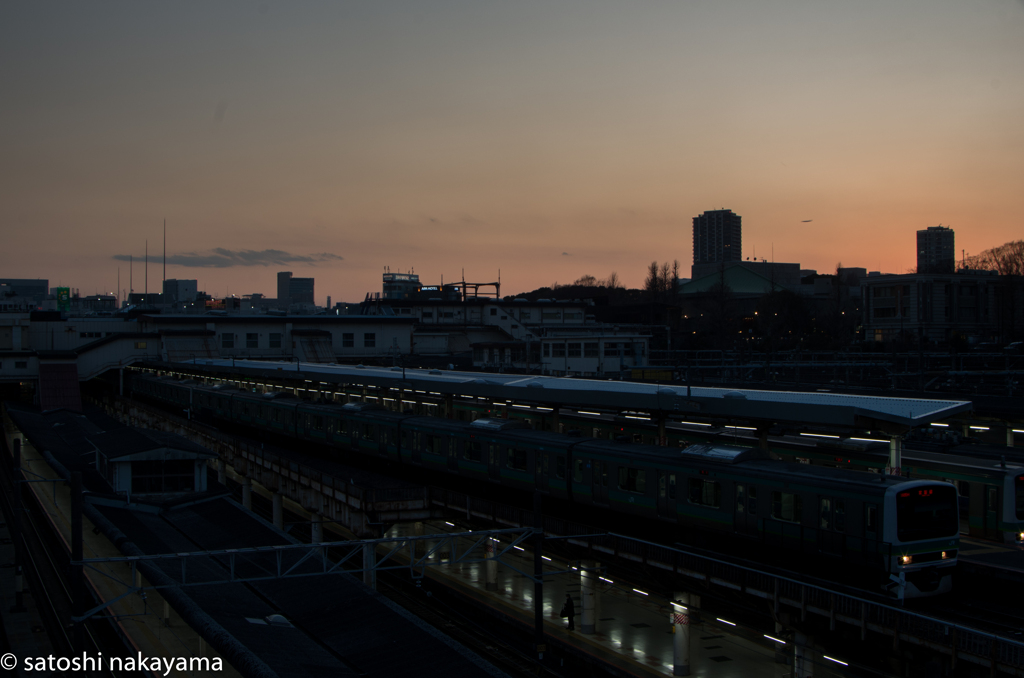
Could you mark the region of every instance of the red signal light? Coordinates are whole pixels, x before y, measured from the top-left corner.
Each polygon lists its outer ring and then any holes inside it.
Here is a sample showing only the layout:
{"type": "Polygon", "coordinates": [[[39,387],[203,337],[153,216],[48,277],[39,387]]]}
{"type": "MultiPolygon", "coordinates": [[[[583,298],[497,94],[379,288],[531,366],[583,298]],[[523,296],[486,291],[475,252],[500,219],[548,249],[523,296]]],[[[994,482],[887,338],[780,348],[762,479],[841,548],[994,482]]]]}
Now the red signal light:
{"type": "Polygon", "coordinates": [[[901,497],[905,498],[910,496],[910,493],[908,492],[904,492],[900,494],[900,498],[901,497]]]}
{"type": "Polygon", "coordinates": [[[926,490],[919,490],[918,493],[919,496],[924,497],[930,496],[934,493],[932,489],[928,489],[926,490]]]}

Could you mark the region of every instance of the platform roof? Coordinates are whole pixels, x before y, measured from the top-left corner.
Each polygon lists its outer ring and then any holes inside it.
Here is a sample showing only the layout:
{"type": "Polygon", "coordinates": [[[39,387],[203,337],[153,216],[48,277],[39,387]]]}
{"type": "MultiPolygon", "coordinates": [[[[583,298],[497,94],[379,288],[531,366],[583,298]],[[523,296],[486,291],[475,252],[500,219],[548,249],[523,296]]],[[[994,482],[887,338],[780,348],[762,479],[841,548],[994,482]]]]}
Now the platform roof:
{"type": "Polygon", "coordinates": [[[432,392],[450,395],[483,397],[494,400],[542,404],[548,406],[662,413],[676,419],[687,415],[720,420],[735,420],[894,430],[916,427],[972,410],[972,402],[962,401],[858,395],[823,392],[777,391],[643,383],[625,381],[385,367],[219,359],[173,364],[177,368],[221,376],[235,375],[275,381],[285,379],[309,381],[327,386],[334,384],[353,383],[432,392]]]}

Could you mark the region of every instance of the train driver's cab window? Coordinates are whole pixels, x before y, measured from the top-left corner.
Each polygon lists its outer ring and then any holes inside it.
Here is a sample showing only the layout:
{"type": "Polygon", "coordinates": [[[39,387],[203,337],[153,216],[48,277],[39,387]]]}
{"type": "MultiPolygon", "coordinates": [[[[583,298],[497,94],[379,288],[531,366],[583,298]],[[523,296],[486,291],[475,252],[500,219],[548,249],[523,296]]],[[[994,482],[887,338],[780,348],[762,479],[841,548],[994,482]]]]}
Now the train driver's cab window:
{"type": "Polygon", "coordinates": [[[646,490],[646,476],[645,471],[633,468],[623,467],[619,467],[619,489],[630,492],[644,494],[646,490]]]}
{"type": "Polygon", "coordinates": [[[566,457],[563,455],[556,455],[555,462],[555,472],[556,478],[561,479],[565,479],[566,475],[566,457]]]}
{"type": "Polygon", "coordinates": [[[573,467],[573,482],[578,483],[582,483],[584,475],[584,460],[578,458],[574,460],[573,467]]]}
{"type": "Polygon", "coordinates": [[[832,524],[832,514],[831,499],[827,498],[822,498],[820,501],[820,528],[826,530],[830,529],[832,524]]]}
{"type": "Polygon", "coordinates": [[[509,448],[508,451],[508,467],[512,469],[524,471],[527,470],[527,452],[521,449],[509,448]]]}
{"type": "Polygon", "coordinates": [[[720,485],[717,481],[695,478],[689,479],[689,502],[695,504],[717,508],[720,506],[721,491],[720,485]]]}
{"type": "Polygon", "coordinates": [[[778,520],[793,522],[800,522],[802,515],[802,506],[801,497],[793,493],[774,491],[772,494],[772,517],[778,520]]]}
{"type": "Polygon", "coordinates": [[[878,529],[877,524],[877,506],[872,504],[865,505],[865,536],[872,539],[877,538],[877,533],[878,529]]]}

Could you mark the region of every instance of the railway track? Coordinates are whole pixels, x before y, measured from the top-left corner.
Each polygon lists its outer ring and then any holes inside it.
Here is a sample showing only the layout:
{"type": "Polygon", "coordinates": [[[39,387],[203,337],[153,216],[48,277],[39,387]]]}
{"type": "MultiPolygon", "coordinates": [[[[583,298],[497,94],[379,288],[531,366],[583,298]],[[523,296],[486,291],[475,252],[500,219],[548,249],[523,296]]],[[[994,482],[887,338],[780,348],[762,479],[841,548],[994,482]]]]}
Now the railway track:
{"type": "MultiPolygon", "coordinates": [[[[80,640],[81,646],[76,648],[76,640],[71,619],[74,608],[69,581],[70,548],[50,519],[44,507],[26,484],[14,485],[14,473],[9,462],[12,458],[4,442],[4,463],[0,463],[0,505],[9,525],[18,519],[23,570],[27,590],[33,597],[45,630],[56,655],[67,657],[84,652],[96,657],[99,652],[111,654],[126,647],[126,643],[109,617],[91,620],[83,625],[80,640]],[[20,517],[14,515],[14,494],[20,492],[22,510],[20,517]]],[[[100,675],[115,675],[107,670],[100,675]]]]}

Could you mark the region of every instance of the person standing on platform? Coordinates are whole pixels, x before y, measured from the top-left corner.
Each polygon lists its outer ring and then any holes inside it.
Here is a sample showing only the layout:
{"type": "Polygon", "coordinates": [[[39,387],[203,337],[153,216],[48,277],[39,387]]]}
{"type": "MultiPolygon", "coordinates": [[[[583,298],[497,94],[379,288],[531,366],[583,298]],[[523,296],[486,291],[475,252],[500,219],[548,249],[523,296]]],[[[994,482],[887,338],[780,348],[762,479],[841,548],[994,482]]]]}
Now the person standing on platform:
{"type": "Polygon", "coordinates": [[[569,631],[574,631],[575,627],[574,618],[575,614],[574,603],[569,593],[567,593],[561,612],[561,616],[567,618],[568,622],[568,626],[567,627],[569,631]]]}

